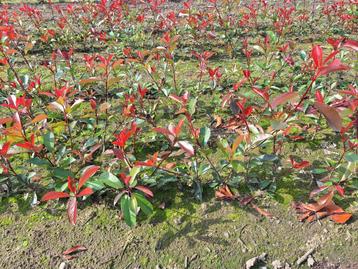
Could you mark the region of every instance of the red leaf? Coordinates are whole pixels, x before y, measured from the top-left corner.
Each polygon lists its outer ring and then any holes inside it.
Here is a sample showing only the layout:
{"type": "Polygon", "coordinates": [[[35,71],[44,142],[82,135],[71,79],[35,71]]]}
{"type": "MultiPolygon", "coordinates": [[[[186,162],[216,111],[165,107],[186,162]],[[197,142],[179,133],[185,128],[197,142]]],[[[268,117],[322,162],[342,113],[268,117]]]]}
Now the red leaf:
{"type": "Polygon", "coordinates": [[[139,190],[145,194],[147,196],[152,198],[154,196],[152,191],[148,188],[144,186],[136,186],[135,189],[139,190]]]}
{"type": "Polygon", "coordinates": [[[273,216],[272,214],[267,211],[260,208],[254,204],[252,204],[252,206],[257,212],[263,216],[267,217],[268,218],[272,218],[273,216]]]}
{"type": "Polygon", "coordinates": [[[137,166],[142,166],[151,167],[155,166],[156,163],[158,158],[158,152],[157,152],[155,153],[154,153],[152,157],[148,160],[144,162],[141,162],[139,161],[134,164],[137,166]]]}
{"type": "Polygon", "coordinates": [[[94,193],[94,192],[91,188],[87,187],[88,188],[84,188],[81,192],[76,195],[76,197],[88,196],[94,193]]]}
{"type": "Polygon", "coordinates": [[[315,94],[316,100],[318,103],[324,103],[324,99],[320,91],[318,89],[315,94]]]}
{"type": "Polygon", "coordinates": [[[77,220],[77,201],[76,197],[70,197],[70,198],[67,203],[67,213],[69,220],[69,222],[73,225],[75,225],[77,220]]]}
{"type": "Polygon", "coordinates": [[[322,64],[323,57],[323,53],[322,48],[318,45],[317,45],[313,47],[311,52],[311,56],[314,62],[315,67],[317,68],[321,66],[322,64]]]}
{"type": "Polygon", "coordinates": [[[79,189],[84,185],[86,181],[98,171],[100,167],[98,166],[88,166],[84,171],[82,174],[81,179],[80,177],[79,182],[78,189],[79,189]]]}
{"type": "Polygon", "coordinates": [[[271,107],[274,109],[278,106],[284,104],[288,102],[291,102],[297,98],[298,96],[297,92],[286,92],[288,93],[284,93],[274,98],[271,103],[271,107]]]}
{"type": "Polygon", "coordinates": [[[269,95],[266,90],[261,90],[257,88],[253,87],[252,88],[252,89],[254,92],[260,96],[267,102],[269,101],[269,95]]]}
{"type": "Polygon", "coordinates": [[[326,75],[332,72],[342,71],[349,70],[350,68],[349,66],[345,65],[338,59],[334,59],[331,63],[325,66],[319,67],[317,75],[320,76],[322,75],[326,75]]]}
{"type": "Polygon", "coordinates": [[[293,168],[296,169],[302,169],[311,165],[309,161],[306,161],[304,160],[300,162],[295,161],[292,156],[291,158],[290,156],[291,163],[293,168]]]}
{"type": "Polygon", "coordinates": [[[11,145],[10,142],[7,142],[2,145],[2,149],[0,151],[0,156],[5,156],[8,152],[9,149],[11,145]]]}
{"type": "Polygon", "coordinates": [[[4,118],[0,118],[0,124],[2,125],[7,123],[12,122],[12,117],[6,117],[4,118]]]}
{"type": "Polygon", "coordinates": [[[343,224],[345,223],[351,218],[352,214],[348,213],[338,213],[340,214],[335,214],[330,216],[330,219],[335,222],[338,223],[343,224]]]}
{"type": "Polygon", "coordinates": [[[125,185],[126,186],[128,186],[131,179],[131,176],[128,176],[123,173],[120,173],[119,175],[122,181],[125,185]]]}
{"type": "Polygon", "coordinates": [[[170,130],[168,126],[169,131],[173,134],[173,136],[177,137],[179,134],[184,123],[184,119],[181,119],[172,131],[170,127],[170,130]]]}
{"type": "Polygon", "coordinates": [[[68,182],[68,189],[69,189],[71,193],[76,193],[76,185],[74,179],[72,179],[69,175],[67,180],[68,182]]]}
{"type": "Polygon", "coordinates": [[[226,185],[225,185],[221,187],[215,192],[215,196],[217,199],[224,200],[234,200],[236,197],[231,191],[229,187],[226,185]]]}
{"type": "Polygon", "coordinates": [[[179,141],[178,143],[181,148],[189,155],[189,157],[193,156],[195,152],[194,153],[194,149],[193,147],[189,142],[185,141],[179,141]]]}
{"type": "Polygon", "coordinates": [[[315,102],[314,105],[324,116],[326,119],[329,125],[333,130],[338,132],[341,130],[342,126],[342,120],[339,114],[336,109],[325,104],[317,102],[315,102]]]}
{"type": "Polygon", "coordinates": [[[313,60],[314,64],[316,68],[321,66],[322,65],[323,53],[321,46],[317,45],[313,47],[311,52],[311,56],[313,60]]]}
{"type": "Polygon", "coordinates": [[[255,197],[248,195],[250,196],[247,196],[240,200],[240,205],[243,205],[244,206],[249,204],[254,198],[255,197]]]}
{"type": "Polygon", "coordinates": [[[320,197],[320,198],[317,202],[317,204],[323,207],[324,205],[325,207],[331,204],[332,202],[333,197],[334,193],[333,191],[329,191],[328,193],[320,197]]]}
{"type": "Polygon", "coordinates": [[[327,189],[328,188],[330,187],[328,186],[322,186],[318,188],[313,190],[312,192],[311,190],[309,197],[311,198],[315,196],[319,193],[327,189]]]}
{"type": "Polygon", "coordinates": [[[349,48],[354,50],[357,51],[358,51],[358,42],[354,40],[346,40],[343,45],[343,47],[349,48]]]}
{"type": "Polygon", "coordinates": [[[335,185],[335,187],[339,195],[343,197],[345,193],[344,187],[343,189],[340,185],[335,185]]]}
{"type": "Polygon", "coordinates": [[[83,246],[79,245],[77,245],[75,246],[70,248],[66,250],[61,254],[66,255],[70,255],[78,252],[87,251],[87,248],[83,246]]]}
{"type": "Polygon", "coordinates": [[[67,193],[61,192],[52,191],[47,193],[42,197],[41,201],[45,201],[57,199],[62,198],[67,198],[71,196],[67,193]]]}

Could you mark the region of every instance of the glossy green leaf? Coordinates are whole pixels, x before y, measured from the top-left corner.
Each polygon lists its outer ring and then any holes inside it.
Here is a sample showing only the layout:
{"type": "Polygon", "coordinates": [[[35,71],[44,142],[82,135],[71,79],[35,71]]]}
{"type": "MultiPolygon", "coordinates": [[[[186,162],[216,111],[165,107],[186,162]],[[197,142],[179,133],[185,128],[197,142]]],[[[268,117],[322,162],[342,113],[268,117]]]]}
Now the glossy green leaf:
{"type": "Polygon", "coordinates": [[[121,198],[121,211],[123,215],[123,217],[125,221],[128,226],[133,227],[136,225],[136,211],[135,213],[132,209],[131,202],[131,198],[127,195],[123,195],[121,198]]]}
{"type": "Polygon", "coordinates": [[[46,148],[47,148],[49,152],[53,152],[54,151],[55,143],[55,137],[53,133],[51,132],[47,132],[47,133],[43,135],[43,142],[46,148]]]}
{"type": "Polygon", "coordinates": [[[152,204],[141,194],[136,192],[132,194],[134,195],[132,196],[136,197],[137,202],[139,207],[140,207],[143,212],[144,213],[148,216],[152,214],[153,212],[153,208],[152,204]]]}
{"type": "Polygon", "coordinates": [[[98,181],[103,183],[104,184],[108,186],[116,189],[120,189],[124,187],[124,186],[121,180],[110,172],[106,171],[105,171],[98,177],[98,181]]]}
{"type": "Polygon", "coordinates": [[[200,130],[199,139],[200,143],[204,146],[206,146],[209,140],[211,135],[211,131],[210,128],[206,127],[202,127],[200,130]]]}

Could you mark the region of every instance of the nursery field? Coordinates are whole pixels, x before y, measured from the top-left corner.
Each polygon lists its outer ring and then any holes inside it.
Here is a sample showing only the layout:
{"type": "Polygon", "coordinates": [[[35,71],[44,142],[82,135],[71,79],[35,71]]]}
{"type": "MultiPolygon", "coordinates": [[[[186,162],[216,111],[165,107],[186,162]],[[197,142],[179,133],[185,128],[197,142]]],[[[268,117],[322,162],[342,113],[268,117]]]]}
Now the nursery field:
{"type": "Polygon", "coordinates": [[[0,1],[0,268],[151,268],[155,269],[194,268],[283,268],[358,268],[358,114],[357,63],[358,49],[358,2],[354,0],[285,0],[228,0],[184,1],[156,0],[47,1],[0,1]]]}

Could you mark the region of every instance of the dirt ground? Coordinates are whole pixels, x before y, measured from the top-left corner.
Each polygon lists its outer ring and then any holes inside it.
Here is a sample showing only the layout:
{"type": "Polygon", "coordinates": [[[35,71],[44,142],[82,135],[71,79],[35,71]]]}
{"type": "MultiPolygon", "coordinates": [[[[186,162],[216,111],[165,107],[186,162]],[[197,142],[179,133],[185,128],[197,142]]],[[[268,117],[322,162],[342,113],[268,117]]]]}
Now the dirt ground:
{"type": "MultiPolygon", "coordinates": [[[[174,202],[164,199],[160,199],[168,206],[164,209],[157,209],[149,220],[142,220],[139,226],[130,230],[119,218],[117,210],[101,204],[86,207],[79,211],[78,225],[74,228],[68,223],[64,208],[57,208],[54,203],[47,206],[47,211],[39,208],[29,210],[21,208],[21,200],[10,199],[6,205],[6,213],[0,214],[0,232],[2,240],[0,247],[0,268],[151,268],[244,268],[247,261],[251,258],[266,253],[267,257],[263,264],[270,268],[276,268],[272,264],[287,263],[286,268],[298,268],[296,261],[312,248],[315,268],[358,268],[358,224],[356,214],[347,225],[338,225],[326,220],[309,224],[298,222],[295,213],[289,205],[291,198],[289,194],[281,193],[286,201],[282,204],[268,199],[266,206],[275,217],[271,219],[261,218],[246,208],[240,208],[238,204],[210,200],[198,205],[189,195],[177,194],[174,202]],[[76,245],[85,246],[88,250],[79,254],[75,259],[68,261],[61,255],[63,251],[76,245]]],[[[303,262],[300,268],[308,268],[307,262],[303,262]]]]}

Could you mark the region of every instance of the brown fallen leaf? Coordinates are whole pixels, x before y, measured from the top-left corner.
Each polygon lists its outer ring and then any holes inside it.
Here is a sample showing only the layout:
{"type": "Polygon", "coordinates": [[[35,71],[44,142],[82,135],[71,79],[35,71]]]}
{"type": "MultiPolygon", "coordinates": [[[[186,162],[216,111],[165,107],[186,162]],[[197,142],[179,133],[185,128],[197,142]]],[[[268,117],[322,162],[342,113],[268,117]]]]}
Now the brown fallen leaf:
{"type": "Polygon", "coordinates": [[[251,204],[251,205],[259,214],[268,218],[272,218],[274,216],[271,213],[267,211],[262,209],[254,204],[251,204]]]}
{"type": "Polygon", "coordinates": [[[294,203],[293,207],[294,207],[299,215],[299,220],[302,221],[313,222],[313,221],[321,219],[325,217],[329,217],[334,222],[342,224],[347,222],[351,218],[352,214],[346,212],[340,207],[335,204],[333,200],[334,190],[330,190],[328,193],[320,197],[316,202],[308,203],[309,204],[301,203],[294,203]]]}
{"type": "Polygon", "coordinates": [[[221,187],[215,192],[215,196],[217,199],[224,200],[234,200],[238,197],[235,196],[227,185],[225,185],[221,187]]]}
{"type": "Polygon", "coordinates": [[[67,260],[71,260],[78,257],[80,252],[87,251],[87,248],[83,246],[79,245],[74,246],[66,250],[61,254],[63,254],[63,258],[67,260]]]}

